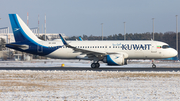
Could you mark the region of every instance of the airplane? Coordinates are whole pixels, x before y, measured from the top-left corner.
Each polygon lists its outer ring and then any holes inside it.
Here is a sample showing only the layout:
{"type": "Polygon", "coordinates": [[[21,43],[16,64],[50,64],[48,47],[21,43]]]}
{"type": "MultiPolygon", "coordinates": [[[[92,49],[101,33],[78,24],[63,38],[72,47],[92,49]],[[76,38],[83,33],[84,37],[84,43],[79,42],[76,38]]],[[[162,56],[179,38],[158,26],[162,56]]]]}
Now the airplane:
{"type": "MultiPolygon", "coordinates": [[[[6,47],[20,51],[32,54],[49,57],[51,58],[62,59],[73,59],[92,60],[91,68],[99,68],[100,66],[99,60],[105,63],[110,66],[118,66],[127,65],[128,59],[159,59],[168,58],[176,56],[178,54],[176,50],[172,48],[166,43],[158,41],[150,40],[134,40],[136,41],[128,40],[116,40],[108,41],[110,40],[98,41],[66,41],[66,40],[60,33],[59,35],[61,39],[62,40],[49,41],[45,41],[41,40],[36,36],[35,35],[24,22],[18,15],[19,14],[9,14],[9,16],[15,40],[15,42],[7,44],[6,43],[6,47]]],[[[152,64],[152,68],[156,68],[156,66],[153,61],[152,64]]]]}

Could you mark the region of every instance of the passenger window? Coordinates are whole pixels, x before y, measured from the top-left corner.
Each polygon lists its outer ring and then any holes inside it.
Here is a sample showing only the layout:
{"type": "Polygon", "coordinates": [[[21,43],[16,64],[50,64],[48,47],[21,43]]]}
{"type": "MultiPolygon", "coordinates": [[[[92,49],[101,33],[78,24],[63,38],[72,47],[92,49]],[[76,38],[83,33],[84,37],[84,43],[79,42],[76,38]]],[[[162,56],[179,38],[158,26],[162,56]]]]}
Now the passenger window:
{"type": "Polygon", "coordinates": [[[111,48],[111,46],[108,47],[111,48]]]}

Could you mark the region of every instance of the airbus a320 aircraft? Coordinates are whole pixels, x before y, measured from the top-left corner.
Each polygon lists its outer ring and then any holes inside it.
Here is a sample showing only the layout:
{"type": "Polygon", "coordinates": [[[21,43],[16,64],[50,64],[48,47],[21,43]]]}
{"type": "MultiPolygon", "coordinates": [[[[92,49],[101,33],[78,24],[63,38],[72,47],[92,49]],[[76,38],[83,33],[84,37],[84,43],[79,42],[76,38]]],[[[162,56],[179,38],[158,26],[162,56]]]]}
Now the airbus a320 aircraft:
{"type": "MultiPolygon", "coordinates": [[[[10,22],[11,22],[12,30],[14,35],[15,41],[14,43],[6,44],[6,47],[20,51],[32,54],[49,57],[51,58],[66,59],[78,59],[89,60],[93,60],[93,63],[91,64],[91,68],[99,68],[100,66],[99,61],[102,61],[108,65],[117,66],[126,65],[128,59],[157,59],[168,58],[173,57],[177,55],[177,51],[169,46],[169,45],[163,42],[157,41],[144,41],[140,40],[136,41],[119,41],[121,40],[112,41],[66,41],[60,33],[61,40],[57,41],[44,41],[37,38],[28,27],[17,14],[9,14],[10,22]]],[[[153,62],[152,68],[156,68],[156,66],[153,62]]]]}

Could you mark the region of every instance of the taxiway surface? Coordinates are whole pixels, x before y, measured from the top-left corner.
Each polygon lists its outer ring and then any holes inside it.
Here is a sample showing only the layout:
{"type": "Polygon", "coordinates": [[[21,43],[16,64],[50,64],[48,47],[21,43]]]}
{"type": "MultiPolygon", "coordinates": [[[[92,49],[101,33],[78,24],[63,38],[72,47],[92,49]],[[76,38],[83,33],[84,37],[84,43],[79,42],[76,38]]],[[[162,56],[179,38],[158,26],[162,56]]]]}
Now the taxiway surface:
{"type": "Polygon", "coordinates": [[[128,68],[120,68],[114,67],[110,68],[104,67],[93,69],[89,67],[0,67],[0,70],[33,70],[44,71],[42,70],[49,71],[56,70],[60,71],[58,70],[67,71],[156,71],[156,72],[160,71],[158,72],[167,71],[173,72],[173,71],[175,72],[180,71],[180,68],[161,68],[163,67],[159,68],[155,68],[155,69],[147,67],[148,68],[135,68],[137,67],[131,68],[132,67],[128,68]]]}

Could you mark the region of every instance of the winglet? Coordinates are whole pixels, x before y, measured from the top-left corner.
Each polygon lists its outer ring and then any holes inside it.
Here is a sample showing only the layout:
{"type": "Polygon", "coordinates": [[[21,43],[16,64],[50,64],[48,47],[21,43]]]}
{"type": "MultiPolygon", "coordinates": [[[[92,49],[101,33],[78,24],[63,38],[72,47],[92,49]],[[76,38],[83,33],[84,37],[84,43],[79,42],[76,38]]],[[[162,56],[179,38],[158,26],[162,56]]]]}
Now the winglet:
{"type": "Polygon", "coordinates": [[[64,38],[63,38],[61,34],[59,34],[60,37],[64,45],[68,45],[68,44],[64,38]]]}

